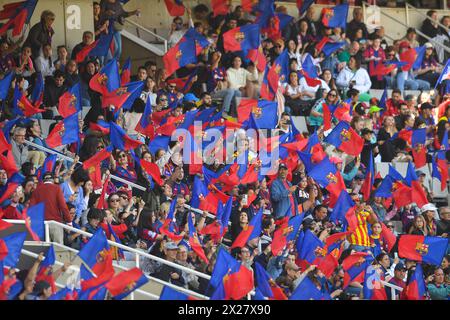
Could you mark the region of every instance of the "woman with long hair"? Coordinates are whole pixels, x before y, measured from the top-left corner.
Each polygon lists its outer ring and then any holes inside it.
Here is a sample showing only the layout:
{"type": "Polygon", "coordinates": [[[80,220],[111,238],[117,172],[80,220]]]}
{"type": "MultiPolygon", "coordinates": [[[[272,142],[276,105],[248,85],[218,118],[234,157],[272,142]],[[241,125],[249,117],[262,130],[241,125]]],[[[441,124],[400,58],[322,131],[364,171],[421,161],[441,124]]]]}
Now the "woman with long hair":
{"type": "Polygon", "coordinates": [[[413,222],[409,230],[408,234],[416,235],[420,235],[427,236],[428,234],[426,225],[426,221],[424,217],[425,216],[419,215],[415,217],[413,222]]]}

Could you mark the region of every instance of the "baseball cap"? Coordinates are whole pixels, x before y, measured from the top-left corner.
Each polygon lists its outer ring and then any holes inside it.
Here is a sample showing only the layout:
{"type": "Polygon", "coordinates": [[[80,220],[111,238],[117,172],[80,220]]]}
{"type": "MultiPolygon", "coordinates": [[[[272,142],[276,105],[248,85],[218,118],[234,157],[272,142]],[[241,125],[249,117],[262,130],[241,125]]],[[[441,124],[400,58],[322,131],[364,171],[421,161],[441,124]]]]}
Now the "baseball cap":
{"type": "Polygon", "coordinates": [[[429,204],[425,204],[421,209],[422,214],[423,213],[427,211],[432,211],[437,212],[437,209],[435,205],[430,203],[427,203],[429,204]]]}
{"type": "Polygon", "coordinates": [[[410,48],[410,43],[407,41],[402,41],[399,45],[400,50],[402,48],[410,48]]]}
{"type": "Polygon", "coordinates": [[[423,103],[422,102],[420,109],[433,109],[434,107],[431,103],[427,102],[423,103]]]}
{"type": "Polygon", "coordinates": [[[404,264],[400,262],[401,263],[398,263],[395,267],[395,271],[406,270],[407,270],[404,264]]]}
{"type": "Polygon", "coordinates": [[[52,172],[48,172],[44,173],[44,174],[42,178],[44,180],[51,179],[55,178],[54,177],[52,172]]]}
{"type": "Polygon", "coordinates": [[[382,110],[383,110],[383,109],[377,106],[374,105],[370,107],[369,112],[370,114],[378,112],[382,110]]]}
{"type": "Polygon", "coordinates": [[[200,100],[192,93],[187,93],[183,98],[183,102],[196,102],[200,100]]]}
{"type": "Polygon", "coordinates": [[[168,250],[177,250],[178,248],[178,246],[173,242],[167,242],[164,246],[165,249],[168,250]]]}
{"type": "Polygon", "coordinates": [[[373,133],[373,131],[367,128],[363,128],[361,131],[361,135],[370,134],[368,133],[373,133]]]}
{"type": "Polygon", "coordinates": [[[285,169],[287,170],[289,168],[285,165],[287,164],[281,163],[280,162],[278,170],[285,169]]]}
{"type": "Polygon", "coordinates": [[[433,48],[433,47],[432,43],[428,42],[426,43],[425,44],[425,48],[433,48]]]}
{"type": "Polygon", "coordinates": [[[417,177],[422,176],[422,175],[425,176],[427,175],[422,171],[420,170],[416,170],[415,173],[417,177]]]}

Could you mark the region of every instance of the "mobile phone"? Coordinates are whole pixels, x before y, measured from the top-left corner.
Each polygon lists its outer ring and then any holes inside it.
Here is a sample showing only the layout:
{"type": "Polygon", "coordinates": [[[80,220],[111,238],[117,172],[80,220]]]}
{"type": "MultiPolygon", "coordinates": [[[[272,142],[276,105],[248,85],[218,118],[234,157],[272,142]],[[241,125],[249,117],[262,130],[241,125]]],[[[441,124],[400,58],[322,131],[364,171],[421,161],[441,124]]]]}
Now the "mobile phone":
{"type": "Polygon", "coordinates": [[[243,198],[242,204],[245,205],[249,204],[248,203],[248,195],[244,195],[243,198]]]}

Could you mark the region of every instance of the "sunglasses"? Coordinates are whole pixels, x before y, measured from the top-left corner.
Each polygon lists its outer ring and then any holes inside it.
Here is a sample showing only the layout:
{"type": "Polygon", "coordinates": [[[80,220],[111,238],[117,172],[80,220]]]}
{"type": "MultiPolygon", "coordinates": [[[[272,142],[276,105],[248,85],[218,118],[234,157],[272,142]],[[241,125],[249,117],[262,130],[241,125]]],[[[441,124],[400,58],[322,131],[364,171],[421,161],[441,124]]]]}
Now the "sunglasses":
{"type": "Polygon", "coordinates": [[[389,225],[386,227],[390,228],[394,228],[394,226],[393,225],[389,225]]]}
{"type": "Polygon", "coordinates": [[[130,199],[126,196],[121,196],[119,197],[125,200],[129,200],[130,199]]]}
{"type": "Polygon", "coordinates": [[[110,202],[119,202],[119,198],[113,198],[115,199],[111,199],[110,202]]]}
{"type": "Polygon", "coordinates": [[[105,149],[104,148],[104,146],[103,145],[99,145],[98,147],[97,145],[97,150],[105,149]]]}
{"type": "Polygon", "coordinates": [[[168,99],[160,99],[160,101],[168,101],[168,99]]]}
{"type": "Polygon", "coordinates": [[[328,96],[332,97],[336,97],[338,95],[334,94],[328,94],[328,96]]]}

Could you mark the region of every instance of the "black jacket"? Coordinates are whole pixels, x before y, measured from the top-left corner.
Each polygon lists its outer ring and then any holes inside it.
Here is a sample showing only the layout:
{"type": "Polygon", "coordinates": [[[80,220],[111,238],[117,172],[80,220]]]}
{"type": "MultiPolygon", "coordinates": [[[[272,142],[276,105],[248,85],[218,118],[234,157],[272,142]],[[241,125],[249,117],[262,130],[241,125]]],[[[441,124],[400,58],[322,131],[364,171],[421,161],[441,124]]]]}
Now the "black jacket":
{"type": "Polygon", "coordinates": [[[32,56],[35,60],[39,56],[41,47],[46,44],[51,44],[51,39],[55,31],[46,29],[43,22],[39,22],[33,26],[30,30],[27,38],[24,43],[24,46],[28,46],[31,47],[32,52],[32,56]]]}

